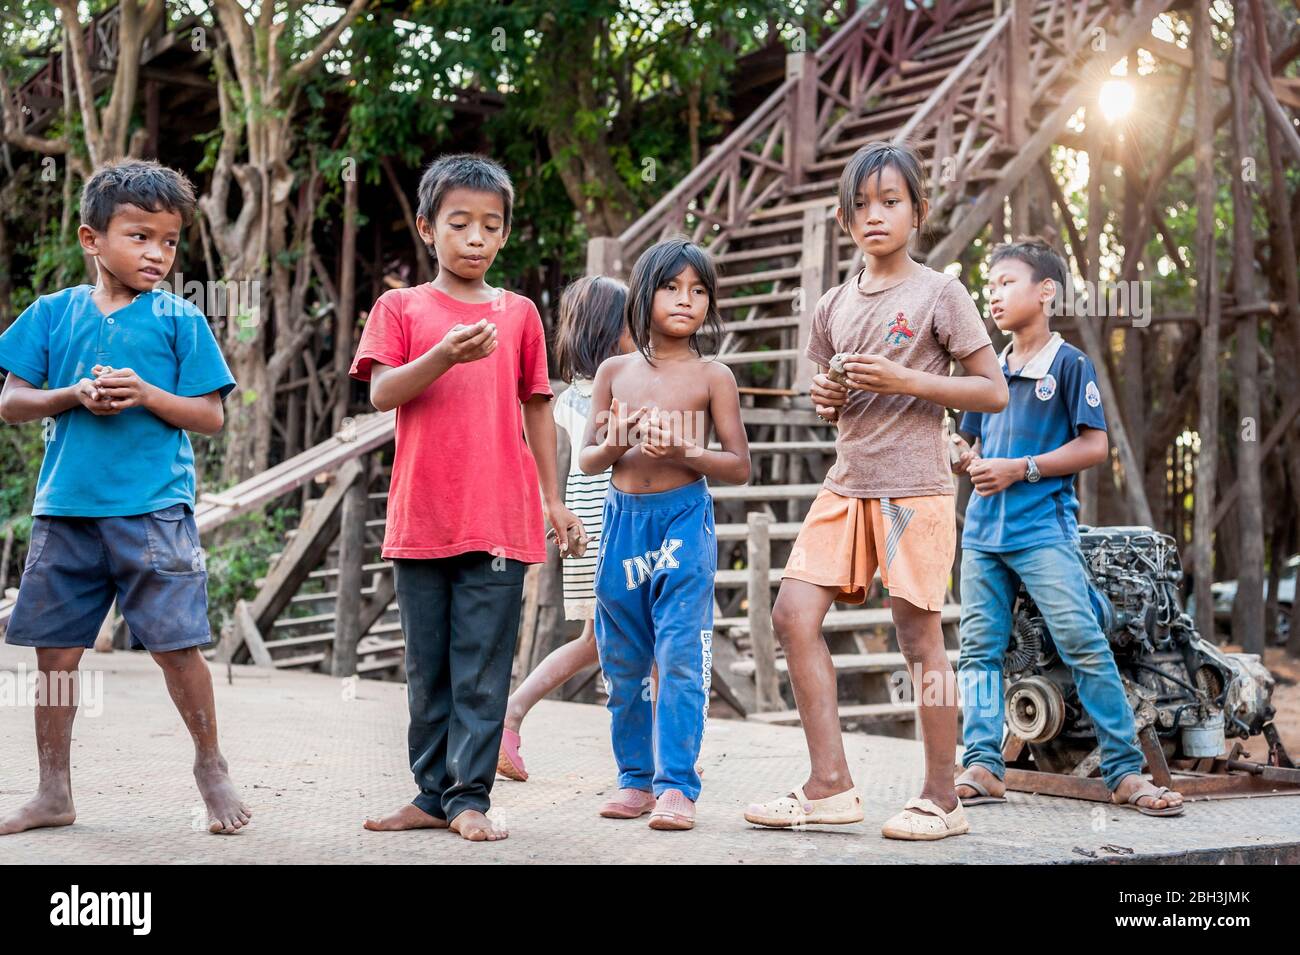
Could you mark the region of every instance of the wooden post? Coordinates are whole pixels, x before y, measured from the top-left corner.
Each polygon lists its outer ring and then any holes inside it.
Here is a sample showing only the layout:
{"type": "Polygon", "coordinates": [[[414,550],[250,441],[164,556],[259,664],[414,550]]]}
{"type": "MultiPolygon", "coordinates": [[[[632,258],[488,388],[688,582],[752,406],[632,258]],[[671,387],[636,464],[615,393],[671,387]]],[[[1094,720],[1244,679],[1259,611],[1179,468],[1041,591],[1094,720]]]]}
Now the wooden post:
{"type": "Polygon", "coordinates": [[[748,615],[751,644],[755,665],[756,705],[759,712],[782,708],[776,666],[775,640],[771,616],[770,551],[770,536],[771,514],[753,512],[748,515],[747,561],[748,565],[748,615]]]}
{"type": "MultiPolygon", "coordinates": [[[[1236,320],[1234,349],[1237,390],[1237,419],[1232,430],[1238,435],[1236,461],[1241,497],[1237,511],[1239,532],[1237,539],[1239,560],[1236,595],[1233,606],[1233,636],[1246,652],[1262,653],[1264,648],[1263,611],[1263,537],[1260,438],[1260,419],[1258,315],[1253,311],[1236,320]]],[[[1249,76],[1251,52],[1249,4],[1240,2],[1234,4],[1233,45],[1229,69],[1232,112],[1233,163],[1232,168],[1233,234],[1233,289],[1238,306],[1259,301],[1254,272],[1254,238],[1251,223],[1253,208],[1252,197],[1245,178],[1254,153],[1249,144],[1249,76]]]]}
{"type": "Polygon", "coordinates": [[[798,392],[807,392],[817,368],[804,354],[810,337],[812,320],[817,303],[828,288],[828,276],[833,230],[830,226],[829,207],[816,207],[804,211],[802,236],[801,263],[802,268],[799,298],[800,311],[796,337],[798,353],[791,387],[798,392]]]}
{"type": "MultiPolygon", "coordinates": [[[[1031,83],[1028,70],[1029,62],[1025,53],[1030,47],[1034,0],[1012,0],[1011,27],[1003,36],[1004,71],[1007,134],[1009,146],[1020,149],[1028,138],[1029,98],[1031,93],[1031,83]]],[[[1026,176],[1011,192],[1011,232],[1013,238],[1030,232],[1029,202],[1032,177],[1026,176]]]]}
{"type": "Polygon", "coordinates": [[[627,278],[629,271],[622,260],[622,241],[615,237],[594,237],[588,241],[586,275],[602,275],[623,280],[627,278]]]}
{"type": "Polygon", "coordinates": [[[345,492],[341,509],[334,631],[334,643],[331,664],[331,674],[339,678],[356,674],[358,643],[362,635],[359,628],[362,604],[363,568],[365,552],[365,526],[368,495],[364,473],[345,492]]]}
{"type": "Polygon", "coordinates": [[[1197,388],[1199,400],[1197,431],[1201,437],[1195,473],[1192,555],[1197,629],[1205,639],[1213,641],[1214,629],[1213,585],[1213,547],[1215,499],[1218,476],[1220,299],[1214,235],[1215,178],[1213,144],[1214,107],[1211,69],[1213,56],[1208,12],[1204,3],[1193,4],[1192,38],[1194,86],[1194,146],[1197,214],[1195,240],[1197,279],[1197,312],[1202,324],[1197,388]]]}
{"type": "MultiPolygon", "coordinates": [[[[337,530],[341,503],[348,490],[363,472],[362,464],[356,460],[348,460],[333,476],[333,484],[320,499],[314,501],[310,514],[305,511],[296,533],[277,561],[269,570],[263,585],[247,609],[255,629],[259,633],[272,626],[277,616],[288,604],[302,582],[325,554],[337,530]]],[[[244,648],[246,628],[233,627],[231,639],[218,649],[218,659],[222,662],[238,662],[236,655],[244,648]]]]}
{"type": "Polygon", "coordinates": [[[815,161],[817,134],[817,68],[815,56],[805,51],[786,55],[786,78],[797,78],[798,82],[787,98],[787,119],[790,148],[786,158],[788,178],[791,184],[797,185],[807,180],[809,166],[815,161]]]}
{"type": "Polygon", "coordinates": [[[334,432],[338,431],[348,414],[351,388],[348,373],[352,359],[354,329],[356,321],[356,249],[358,201],[358,186],[354,169],[350,177],[345,175],[343,203],[343,226],[341,235],[338,301],[335,311],[334,381],[335,397],[332,423],[334,432]]]}

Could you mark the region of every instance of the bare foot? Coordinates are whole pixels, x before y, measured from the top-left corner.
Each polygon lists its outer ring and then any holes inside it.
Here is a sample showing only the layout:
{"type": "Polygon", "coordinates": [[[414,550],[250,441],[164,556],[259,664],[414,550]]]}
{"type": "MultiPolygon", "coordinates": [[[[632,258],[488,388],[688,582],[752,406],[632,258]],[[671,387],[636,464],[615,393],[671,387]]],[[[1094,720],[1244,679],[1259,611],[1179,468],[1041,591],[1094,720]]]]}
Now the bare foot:
{"type": "Polygon", "coordinates": [[[55,796],[39,794],[14,812],[0,818],[0,835],[7,835],[38,828],[67,826],[75,821],[76,814],[70,794],[55,796]]]}
{"type": "MultiPolygon", "coordinates": [[[[816,800],[830,797],[845,792],[853,787],[852,778],[846,775],[819,779],[809,778],[802,787],[805,797],[810,800],[816,800]]],[[[790,793],[789,797],[798,801],[798,797],[794,793],[790,793]]]]}
{"type": "Polygon", "coordinates": [[[408,803],[395,812],[378,819],[367,819],[363,824],[364,828],[371,831],[399,831],[415,829],[439,829],[448,828],[447,820],[426,813],[413,804],[408,803]]]}
{"type": "Polygon", "coordinates": [[[215,834],[234,834],[250,823],[251,810],[244,804],[229,777],[226,762],[220,757],[216,761],[196,764],[194,771],[196,782],[209,814],[208,831],[215,834]]]}
{"type": "MultiPolygon", "coordinates": [[[[954,788],[950,787],[945,790],[933,790],[927,786],[922,789],[919,798],[929,800],[938,806],[946,813],[951,813],[959,806],[959,800],[954,788]]],[[[927,810],[914,807],[912,811],[926,815],[935,815],[927,810]]]]}
{"type": "Polygon", "coordinates": [[[1174,809],[1183,806],[1183,798],[1180,793],[1167,789],[1163,791],[1139,774],[1133,773],[1124,777],[1113,792],[1112,799],[1114,803],[1122,805],[1128,802],[1134,792],[1140,792],[1137,803],[1139,807],[1152,810],[1174,809]]]}
{"type": "MultiPolygon", "coordinates": [[[[1005,783],[986,768],[978,764],[974,764],[964,770],[959,779],[968,777],[983,785],[991,798],[1001,798],[1005,796],[1006,790],[1005,783]]],[[[972,786],[959,780],[956,784],[956,793],[958,798],[964,801],[982,797],[972,786]]]]}
{"type": "Polygon", "coordinates": [[[469,841],[495,841],[502,840],[508,837],[508,831],[504,828],[498,827],[482,813],[475,810],[464,810],[451,821],[450,828],[469,841]]]}

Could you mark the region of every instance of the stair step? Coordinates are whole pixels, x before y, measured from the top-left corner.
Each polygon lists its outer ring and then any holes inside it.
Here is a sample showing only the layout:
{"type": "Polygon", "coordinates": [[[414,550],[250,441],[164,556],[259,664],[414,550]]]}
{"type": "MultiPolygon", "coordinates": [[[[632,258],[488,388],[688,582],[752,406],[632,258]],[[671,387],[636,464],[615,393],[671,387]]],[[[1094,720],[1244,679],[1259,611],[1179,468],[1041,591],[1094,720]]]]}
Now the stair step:
{"type": "Polygon", "coordinates": [[[797,316],[779,316],[729,322],[724,322],[722,326],[724,334],[744,334],[759,331],[799,327],[801,323],[801,318],[797,316]]]}
{"type": "Polygon", "coordinates": [[[800,223],[802,222],[802,212],[811,209],[825,208],[826,202],[822,199],[812,199],[799,202],[784,204],[755,210],[750,215],[750,221],[764,221],[772,219],[779,219],[798,214],[800,223]]]}
{"type": "Polygon", "coordinates": [[[799,484],[795,485],[723,485],[709,488],[714,501],[743,501],[750,502],[795,499],[813,499],[822,489],[822,484],[799,484]]]}
{"type": "MultiPolygon", "coordinates": [[[[832,654],[831,658],[836,674],[853,674],[892,673],[907,670],[907,662],[902,652],[879,652],[875,653],[843,654],[832,654]]],[[[755,662],[748,658],[733,662],[728,669],[733,674],[745,677],[753,677],[755,670],[755,662]]],[[[788,662],[783,656],[774,662],[777,673],[788,675],[788,662]]],[[[946,650],[949,662],[954,665],[958,662],[959,650],[946,650]]]]}
{"type": "MultiPolygon", "coordinates": [[[[290,601],[292,603],[309,603],[327,600],[337,600],[338,595],[337,591],[328,591],[319,593],[295,594],[290,601]]],[[[364,596],[374,595],[375,591],[375,587],[363,587],[360,592],[364,596]]]]}
{"type": "Polygon", "coordinates": [[[721,310],[767,304],[781,303],[792,303],[797,293],[793,287],[786,290],[728,298],[722,298],[717,301],[717,307],[721,310]]]}
{"type": "MultiPolygon", "coordinates": [[[[818,452],[831,454],[835,452],[836,445],[835,441],[757,441],[748,443],[751,453],[793,453],[818,452]]],[[[720,450],[721,446],[716,441],[710,444],[712,450],[720,450]]]]}
{"type": "Polygon", "coordinates": [[[715,257],[715,261],[720,267],[740,262],[759,260],[766,258],[776,258],[789,255],[800,255],[802,251],[802,243],[787,243],[776,245],[743,250],[724,252],[715,257]]]}
{"type": "MultiPolygon", "coordinates": [[[[845,722],[866,724],[911,722],[915,720],[917,706],[913,703],[870,703],[868,704],[844,704],[839,707],[839,714],[842,726],[845,722]]],[[[778,726],[800,726],[800,719],[797,709],[786,711],[748,713],[747,720],[778,726]]]]}
{"type": "Polygon", "coordinates": [[[277,659],[273,661],[275,667],[281,669],[303,666],[315,665],[325,661],[325,653],[314,653],[299,656],[277,659]]]}
{"type": "MultiPolygon", "coordinates": [[[[728,569],[715,571],[715,586],[724,587],[743,587],[748,585],[749,573],[747,569],[734,570],[728,569]]],[[[769,581],[772,586],[779,586],[781,579],[782,569],[772,568],[769,572],[769,581]]]]}
{"type": "Polygon", "coordinates": [[[717,282],[718,288],[727,288],[747,285],[753,283],[767,282],[799,277],[802,270],[800,266],[785,267],[750,273],[727,274],[720,277],[717,282]]]}
{"type": "Polygon", "coordinates": [[[726,365],[744,364],[756,362],[768,362],[797,359],[801,353],[799,349],[767,349],[769,350],[725,352],[716,356],[716,360],[726,365]]]}
{"type": "MultiPolygon", "coordinates": [[[[828,613],[822,627],[823,632],[839,632],[878,627],[893,627],[892,611],[888,608],[871,608],[856,610],[841,610],[828,613]]],[[[715,630],[727,628],[741,633],[748,633],[749,620],[746,616],[717,618],[714,622],[715,630]]],[[[941,611],[941,622],[945,624],[957,622],[960,618],[960,606],[956,604],[945,604],[941,611]]]]}
{"type": "MultiPolygon", "coordinates": [[[[721,523],[715,525],[715,536],[720,541],[739,541],[748,539],[748,525],[744,523],[721,523]]],[[[794,540],[802,526],[802,522],[775,522],[769,525],[769,539],[774,540],[794,540]]]]}

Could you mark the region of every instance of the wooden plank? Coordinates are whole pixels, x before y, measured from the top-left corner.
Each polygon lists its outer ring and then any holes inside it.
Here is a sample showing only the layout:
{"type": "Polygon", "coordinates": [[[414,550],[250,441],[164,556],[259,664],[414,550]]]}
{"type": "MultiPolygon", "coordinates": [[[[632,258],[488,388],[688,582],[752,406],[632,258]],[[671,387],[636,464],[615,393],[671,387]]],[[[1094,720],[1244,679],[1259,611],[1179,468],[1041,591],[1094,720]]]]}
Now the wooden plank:
{"type": "MultiPolygon", "coordinates": [[[[269,629],[313,568],[324,555],[335,534],[339,510],[345,495],[362,473],[362,464],[355,460],[349,460],[341,467],[333,484],[323,497],[314,502],[315,506],[266,578],[265,582],[248,608],[258,630],[269,629]]],[[[235,662],[243,644],[241,629],[235,628],[232,643],[225,658],[235,662]]]]}
{"type": "Polygon", "coordinates": [[[337,587],[338,597],[335,608],[333,653],[331,663],[331,674],[336,677],[352,676],[356,673],[357,645],[363,632],[360,627],[360,616],[362,605],[363,568],[365,549],[365,514],[367,503],[366,485],[363,474],[346,489],[341,507],[337,587]]]}
{"type": "MultiPolygon", "coordinates": [[[[832,663],[837,675],[852,675],[903,672],[907,670],[908,665],[903,654],[899,652],[879,652],[855,654],[831,654],[832,663]]],[[[738,676],[752,677],[755,671],[754,661],[750,659],[741,659],[731,666],[731,672],[738,676]]],[[[788,662],[782,657],[776,661],[776,674],[788,676],[788,662]]],[[[946,651],[950,663],[955,665],[959,659],[959,651],[951,649],[946,651]]]]}
{"type": "Polygon", "coordinates": [[[747,520],[749,532],[747,550],[748,576],[748,618],[750,638],[755,668],[756,707],[759,712],[777,709],[781,704],[780,689],[775,669],[776,659],[776,645],[771,614],[770,553],[769,529],[773,521],[771,515],[760,513],[750,513],[747,520]]]}
{"type": "Polygon", "coordinates": [[[220,492],[219,498],[237,502],[236,506],[228,507],[204,501],[201,495],[195,510],[195,521],[201,535],[238,516],[256,509],[265,503],[303,486],[323,474],[332,473],[344,464],[363,456],[392,440],[395,417],[393,411],[360,416],[355,419],[351,428],[240,484],[220,492]]]}
{"type": "MultiPolygon", "coordinates": [[[[893,627],[892,613],[889,608],[869,608],[871,609],[833,611],[827,614],[822,627],[823,632],[838,632],[876,627],[893,627]]],[[[749,622],[748,617],[727,617],[715,620],[715,629],[732,628],[743,632],[748,630],[749,622]]],[[[941,624],[954,623],[960,621],[960,604],[946,604],[941,611],[941,624]]]]}
{"type": "Polygon", "coordinates": [[[227,652],[227,661],[233,658],[233,653],[241,643],[248,647],[253,664],[260,667],[273,668],[275,665],[247,602],[241,599],[236,605],[234,612],[235,625],[232,632],[238,636],[227,652]]]}
{"type": "MultiPolygon", "coordinates": [[[[840,723],[853,722],[866,724],[888,722],[910,722],[916,719],[916,703],[871,703],[867,704],[841,705],[839,709],[840,723]]],[[[753,713],[746,719],[771,725],[792,726],[800,725],[798,710],[753,713]]]]}

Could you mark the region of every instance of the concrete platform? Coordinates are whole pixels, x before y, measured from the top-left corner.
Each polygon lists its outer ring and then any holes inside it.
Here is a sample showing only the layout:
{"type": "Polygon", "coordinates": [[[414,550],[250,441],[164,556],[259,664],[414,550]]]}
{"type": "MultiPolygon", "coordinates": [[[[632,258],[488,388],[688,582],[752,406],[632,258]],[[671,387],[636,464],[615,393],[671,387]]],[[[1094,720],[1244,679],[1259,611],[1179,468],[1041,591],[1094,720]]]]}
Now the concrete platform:
{"type": "MultiPolygon", "coordinates": [[[[531,782],[497,781],[493,815],[508,824],[512,836],[502,843],[471,845],[446,832],[374,834],[360,828],[365,815],[395,808],[413,795],[405,753],[405,686],[362,680],[351,694],[337,679],[235,666],[231,685],[222,666],[214,669],[223,746],[235,779],[255,811],[253,827],[232,838],[202,832],[203,811],[190,775],[191,746],[152,660],[142,653],[87,654],[82,665],[102,691],[98,716],[84,707],[76,725],[72,762],[79,821],[72,827],[0,837],[0,860],[11,863],[591,863],[1006,863],[1300,861],[1300,796],[1284,796],[1195,803],[1181,819],[1153,819],[1087,802],[1012,794],[1007,805],[970,808],[973,833],[933,844],[908,844],[881,839],[879,825],[920,787],[921,749],[913,741],[857,735],[848,737],[849,755],[866,800],[867,820],[858,826],[790,831],[755,830],[740,815],[747,802],[780,794],[803,779],[807,765],[801,729],[722,720],[710,722],[701,757],[705,775],[697,829],[688,833],[654,833],[641,822],[598,819],[594,809],[615,784],[606,711],[593,706],[543,702],[523,727],[531,782]]],[[[28,705],[0,704],[0,811],[26,799],[36,785],[32,715],[28,705]]],[[[32,651],[0,646],[0,672],[35,666],[32,651]]]]}

